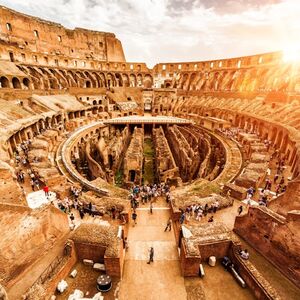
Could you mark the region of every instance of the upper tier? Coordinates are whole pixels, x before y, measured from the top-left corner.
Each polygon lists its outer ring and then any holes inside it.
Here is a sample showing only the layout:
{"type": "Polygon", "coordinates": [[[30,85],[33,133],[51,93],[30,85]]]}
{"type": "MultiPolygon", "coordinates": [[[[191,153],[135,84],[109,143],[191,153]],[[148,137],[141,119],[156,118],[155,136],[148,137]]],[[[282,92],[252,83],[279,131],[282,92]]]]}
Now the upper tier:
{"type": "Polygon", "coordinates": [[[125,59],[121,42],[117,39],[113,33],[95,31],[78,28],[71,30],[64,27],[60,24],[44,20],[17,12],[0,5],[0,43],[8,45],[6,51],[1,50],[1,58],[8,60],[12,58],[10,53],[14,53],[17,49],[24,52],[22,56],[24,60],[29,57],[35,61],[37,53],[49,56],[56,56],[67,59],[72,58],[76,59],[106,61],[118,61],[123,62],[125,59]]]}

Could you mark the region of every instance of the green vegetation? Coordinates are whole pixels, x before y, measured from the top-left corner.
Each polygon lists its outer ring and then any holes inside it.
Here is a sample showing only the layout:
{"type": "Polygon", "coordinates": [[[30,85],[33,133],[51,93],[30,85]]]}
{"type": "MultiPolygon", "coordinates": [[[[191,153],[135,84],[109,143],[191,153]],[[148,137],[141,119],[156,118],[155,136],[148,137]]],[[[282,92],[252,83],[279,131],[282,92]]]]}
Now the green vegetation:
{"type": "Polygon", "coordinates": [[[145,138],[144,143],[144,158],[143,175],[143,179],[145,184],[150,184],[154,183],[155,179],[154,165],[155,153],[153,146],[152,139],[150,138],[145,138]]]}
{"type": "Polygon", "coordinates": [[[220,186],[216,183],[211,182],[204,180],[206,181],[201,182],[196,185],[192,186],[191,192],[192,190],[192,192],[200,197],[205,197],[213,193],[219,194],[221,191],[220,186]]]}
{"type": "Polygon", "coordinates": [[[122,187],[123,181],[123,169],[120,169],[116,172],[115,177],[115,185],[119,187],[122,187]]]}

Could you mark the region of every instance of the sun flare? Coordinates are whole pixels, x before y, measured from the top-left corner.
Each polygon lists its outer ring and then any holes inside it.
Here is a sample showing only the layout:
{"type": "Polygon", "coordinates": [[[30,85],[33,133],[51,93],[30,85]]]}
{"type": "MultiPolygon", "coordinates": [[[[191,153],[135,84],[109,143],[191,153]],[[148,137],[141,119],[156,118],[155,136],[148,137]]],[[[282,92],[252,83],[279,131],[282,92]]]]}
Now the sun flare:
{"type": "Polygon", "coordinates": [[[286,62],[300,62],[300,47],[292,46],[290,46],[283,49],[283,61],[286,62]]]}

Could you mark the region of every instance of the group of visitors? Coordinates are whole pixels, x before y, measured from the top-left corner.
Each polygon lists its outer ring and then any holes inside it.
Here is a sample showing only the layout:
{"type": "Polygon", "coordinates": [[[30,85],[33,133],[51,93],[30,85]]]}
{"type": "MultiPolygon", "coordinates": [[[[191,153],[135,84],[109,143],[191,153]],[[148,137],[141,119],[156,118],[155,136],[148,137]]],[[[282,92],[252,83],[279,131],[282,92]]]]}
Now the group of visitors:
{"type": "MultiPolygon", "coordinates": [[[[183,224],[185,220],[188,221],[192,218],[197,221],[201,221],[202,217],[206,217],[208,213],[216,213],[220,206],[220,204],[218,200],[217,200],[210,204],[210,206],[207,202],[205,205],[195,204],[190,205],[185,208],[185,210],[181,210],[181,212],[180,223],[183,224]]],[[[213,222],[213,218],[208,218],[212,220],[209,222],[213,222]]]]}
{"type": "Polygon", "coordinates": [[[138,186],[140,185],[136,185],[131,188],[129,192],[130,192],[129,198],[131,203],[131,208],[133,209],[138,207],[140,203],[142,204],[146,204],[159,197],[164,195],[166,198],[167,203],[170,199],[170,189],[168,185],[169,184],[162,183],[158,183],[160,184],[152,184],[144,185],[138,186]]]}
{"type": "Polygon", "coordinates": [[[137,214],[136,209],[141,205],[139,204],[143,205],[149,203],[149,211],[151,215],[153,212],[153,203],[157,198],[161,196],[165,196],[167,202],[170,201],[170,189],[167,183],[159,183],[159,184],[138,185],[134,185],[130,190],[129,200],[130,200],[132,212],[131,217],[133,221],[133,224],[136,225],[137,223],[137,214]]]}

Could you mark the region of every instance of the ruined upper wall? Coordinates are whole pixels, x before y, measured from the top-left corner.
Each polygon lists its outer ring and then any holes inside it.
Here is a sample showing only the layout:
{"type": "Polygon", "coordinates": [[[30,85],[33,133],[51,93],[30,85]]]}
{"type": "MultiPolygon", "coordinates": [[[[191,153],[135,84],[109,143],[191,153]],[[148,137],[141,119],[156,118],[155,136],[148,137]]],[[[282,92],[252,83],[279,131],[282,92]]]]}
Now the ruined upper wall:
{"type": "Polygon", "coordinates": [[[44,20],[17,12],[0,5],[0,37],[1,59],[11,60],[10,53],[15,48],[24,51],[24,59],[37,54],[52,55],[60,57],[79,59],[85,59],[104,61],[113,61],[124,62],[125,59],[121,42],[117,39],[113,33],[101,32],[77,28],[71,30],[64,27],[60,24],[44,20]]]}
{"type": "Polygon", "coordinates": [[[219,69],[234,69],[254,67],[273,64],[278,64],[282,62],[282,52],[272,52],[270,53],[266,53],[248,56],[229,58],[212,60],[204,61],[182,62],[169,62],[156,64],[153,68],[154,74],[179,73],[184,71],[188,72],[207,71],[219,69]]]}

